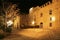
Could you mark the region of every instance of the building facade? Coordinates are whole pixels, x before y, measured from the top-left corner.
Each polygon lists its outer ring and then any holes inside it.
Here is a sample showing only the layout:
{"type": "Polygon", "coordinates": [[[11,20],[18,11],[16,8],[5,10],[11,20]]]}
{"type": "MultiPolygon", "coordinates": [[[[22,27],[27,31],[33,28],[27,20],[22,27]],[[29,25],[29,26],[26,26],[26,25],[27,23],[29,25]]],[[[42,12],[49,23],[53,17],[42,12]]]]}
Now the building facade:
{"type": "Polygon", "coordinates": [[[25,26],[29,25],[29,15],[27,14],[20,14],[20,20],[21,26],[24,25],[25,26]]]}
{"type": "Polygon", "coordinates": [[[31,25],[35,25],[39,25],[39,28],[52,28],[50,29],[55,28],[60,28],[59,25],[60,27],[60,17],[59,19],[60,15],[60,0],[52,0],[52,2],[49,1],[41,6],[33,7],[34,8],[30,9],[29,14],[30,18],[31,16],[30,21],[31,23],[30,22],[30,26],[32,22],[33,20],[34,22],[35,23],[31,25]]]}

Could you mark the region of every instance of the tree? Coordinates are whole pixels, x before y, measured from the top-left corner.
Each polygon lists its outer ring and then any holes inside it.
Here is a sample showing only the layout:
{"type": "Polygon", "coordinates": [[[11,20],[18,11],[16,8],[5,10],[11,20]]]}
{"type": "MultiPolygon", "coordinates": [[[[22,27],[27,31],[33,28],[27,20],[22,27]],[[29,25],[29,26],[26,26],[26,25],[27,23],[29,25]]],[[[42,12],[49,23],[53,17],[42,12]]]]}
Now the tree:
{"type": "Polygon", "coordinates": [[[2,15],[1,15],[0,25],[1,27],[3,26],[3,29],[1,28],[3,31],[5,27],[7,27],[7,22],[10,20],[14,21],[19,12],[19,9],[18,9],[16,4],[8,3],[8,4],[6,2],[3,2],[2,6],[3,5],[1,12],[2,15]],[[1,25],[3,25],[1,26],[1,25]],[[7,5],[7,6],[6,5],[7,5]]]}

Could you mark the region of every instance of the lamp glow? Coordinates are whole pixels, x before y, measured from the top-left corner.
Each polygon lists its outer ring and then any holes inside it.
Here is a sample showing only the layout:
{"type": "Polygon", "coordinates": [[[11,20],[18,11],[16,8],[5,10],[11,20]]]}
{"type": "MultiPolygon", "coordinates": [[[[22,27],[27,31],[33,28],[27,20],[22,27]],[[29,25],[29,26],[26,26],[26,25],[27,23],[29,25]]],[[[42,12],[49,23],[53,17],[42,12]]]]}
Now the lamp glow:
{"type": "Polygon", "coordinates": [[[7,27],[12,25],[13,23],[10,19],[7,23],[7,27]]]}
{"type": "Polygon", "coordinates": [[[33,20],[32,22],[33,26],[35,23],[33,20]]]}
{"type": "Polygon", "coordinates": [[[55,21],[55,16],[50,16],[52,20],[50,21],[55,21]]]}
{"type": "Polygon", "coordinates": [[[53,21],[55,21],[55,17],[53,15],[52,20],[53,21]]]}
{"type": "Polygon", "coordinates": [[[33,8],[34,7],[30,8],[30,10],[28,11],[32,12],[33,8]]]}

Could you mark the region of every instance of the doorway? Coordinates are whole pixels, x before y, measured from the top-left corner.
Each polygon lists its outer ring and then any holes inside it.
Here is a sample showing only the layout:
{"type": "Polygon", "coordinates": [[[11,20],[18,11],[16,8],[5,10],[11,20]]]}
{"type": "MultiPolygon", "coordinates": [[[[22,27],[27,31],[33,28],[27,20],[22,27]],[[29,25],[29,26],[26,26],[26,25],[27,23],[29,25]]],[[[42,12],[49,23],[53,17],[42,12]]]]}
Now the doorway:
{"type": "Polygon", "coordinates": [[[40,28],[43,28],[43,22],[40,23],[40,28]]]}

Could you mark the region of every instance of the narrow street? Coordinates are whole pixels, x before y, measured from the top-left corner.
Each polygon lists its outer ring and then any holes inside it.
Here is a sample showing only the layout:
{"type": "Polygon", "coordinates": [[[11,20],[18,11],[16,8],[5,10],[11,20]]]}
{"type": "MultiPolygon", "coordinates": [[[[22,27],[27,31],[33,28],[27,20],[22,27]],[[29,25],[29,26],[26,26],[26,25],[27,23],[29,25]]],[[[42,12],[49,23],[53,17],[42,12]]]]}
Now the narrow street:
{"type": "Polygon", "coordinates": [[[18,30],[15,32],[14,32],[9,36],[3,39],[4,40],[60,40],[60,36],[56,35],[55,32],[54,32],[50,30],[43,29],[31,28],[33,29],[29,28],[31,29],[26,29],[18,30]]]}

